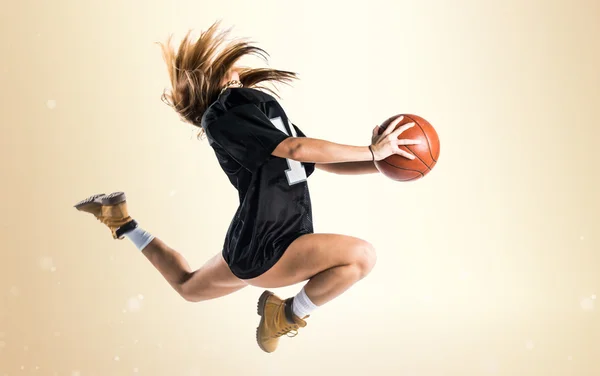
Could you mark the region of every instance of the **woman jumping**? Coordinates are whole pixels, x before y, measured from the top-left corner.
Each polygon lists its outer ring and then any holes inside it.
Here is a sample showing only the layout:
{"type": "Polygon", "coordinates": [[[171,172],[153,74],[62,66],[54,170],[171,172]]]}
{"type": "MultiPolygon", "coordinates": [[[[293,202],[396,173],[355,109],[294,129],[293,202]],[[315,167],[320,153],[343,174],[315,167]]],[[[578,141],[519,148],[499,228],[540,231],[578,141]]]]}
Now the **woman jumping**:
{"type": "Polygon", "coordinates": [[[75,209],[92,214],[110,229],[114,239],[129,238],[181,296],[188,301],[199,302],[228,295],[249,285],[273,289],[308,281],[297,295],[284,300],[265,290],[258,300],[259,324],[255,336],[262,351],[274,352],[281,336],[296,334],[298,329],[306,326],[306,319],[313,311],[341,294],[371,271],[376,261],[375,250],[369,242],[350,236],[314,233],[307,180],[316,168],[336,174],[364,174],[377,172],[374,162],[396,153],[410,159],[415,158],[398,147],[419,143],[414,140],[399,139],[399,135],[414,124],[397,127],[402,118],[397,118],[381,132],[379,125],[374,128],[370,146],[350,146],[308,137],[295,125],[291,123],[277,100],[269,94],[262,83],[287,83],[296,78],[296,73],[264,68],[254,69],[237,66],[239,59],[248,55],[268,56],[265,51],[244,41],[226,42],[227,32],[219,32],[215,23],[194,41],[187,35],[175,51],[170,42],[161,46],[173,87],[162,97],[185,121],[199,128],[201,134],[206,135],[220,165],[239,195],[239,206],[228,229],[222,250],[197,270],[192,270],[183,256],[158,238],[146,231],[130,216],[124,192],[97,194],[76,204],[75,209]]]}

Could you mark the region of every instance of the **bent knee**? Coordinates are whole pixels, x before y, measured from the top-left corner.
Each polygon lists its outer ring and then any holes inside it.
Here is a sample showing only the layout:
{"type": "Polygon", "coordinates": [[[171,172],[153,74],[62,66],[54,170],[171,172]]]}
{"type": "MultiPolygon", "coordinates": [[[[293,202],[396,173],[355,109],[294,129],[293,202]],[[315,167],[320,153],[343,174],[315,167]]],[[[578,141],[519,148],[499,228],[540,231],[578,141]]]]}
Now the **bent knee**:
{"type": "Polygon", "coordinates": [[[200,295],[182,287],[176,290],[179,294],[185,301],[195,303],[200,302],[204,300],[200,295]]]}
{"type": "Polygon", "coordinates": [[[206,296],[203,293],[208,286],[195,284],[194,286],[184,282],[176,286],[173,286],[182,298],[186,301],[196,303],[201,302],[207,300],[206,296]]]}
{"type": "Polygon", "coordinates": [[[200,296],[191,294],[192,295],[184,294],[180,294],[182,298],[188,302],[197,303],[206,300],[201,297],[200,296]]]}
{"type": "Polygon", "coordinates": [[[352,254],[352,258],[351,263],[357,268],[359,280],[367,276],[375,266],[377,258],[375,248],[372,244],[363,240],[359,240],[361,241],[357,241],[353,248],[352,254]]]}

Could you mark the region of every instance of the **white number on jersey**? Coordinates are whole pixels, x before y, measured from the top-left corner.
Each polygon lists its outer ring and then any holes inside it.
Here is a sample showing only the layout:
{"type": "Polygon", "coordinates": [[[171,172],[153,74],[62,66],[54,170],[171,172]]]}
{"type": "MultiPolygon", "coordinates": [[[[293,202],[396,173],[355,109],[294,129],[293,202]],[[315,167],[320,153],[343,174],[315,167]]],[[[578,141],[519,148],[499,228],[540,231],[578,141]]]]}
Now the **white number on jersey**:
{"type": "MultiPolygon", "coordinates": [[[[289,169],[285,171],[288,181],[289,185],[291,185],[306,181],[307,177],[306,170],[301,162],[289,159],[286,159],[288,164],[289,169]]],[[[293,125],[288,121],[288,124],[292,134],[290,135],[285,126],[280,116],[275,118],[270,119],[275,127],[289,136],[297,137],[297,133],[293,125]]]]}

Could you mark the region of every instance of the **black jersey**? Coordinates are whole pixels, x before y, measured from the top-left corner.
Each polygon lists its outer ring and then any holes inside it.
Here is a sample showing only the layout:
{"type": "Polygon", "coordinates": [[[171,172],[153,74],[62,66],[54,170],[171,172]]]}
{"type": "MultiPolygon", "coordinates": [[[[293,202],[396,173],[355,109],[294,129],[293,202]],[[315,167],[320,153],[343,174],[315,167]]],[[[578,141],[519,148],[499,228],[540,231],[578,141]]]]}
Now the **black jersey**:
{"type": "Polygon", "coordinates": [[[239,194],[239,206],[228,229],[224,243],[223,255],[232,272],[240,279],[250,279],[261,275],[276,263],[291,243],[299,236],[313,232],[311,204],[307,179],[314,171],[314,164],[275,157],[270,154],[287,137],[306,137],[301,130],[289,121],[284,110],[273,96],[255,89],[245,88],[231,88],[224,91],[207,110],[202,119],[202,126],[222,168],[239,194]]]}

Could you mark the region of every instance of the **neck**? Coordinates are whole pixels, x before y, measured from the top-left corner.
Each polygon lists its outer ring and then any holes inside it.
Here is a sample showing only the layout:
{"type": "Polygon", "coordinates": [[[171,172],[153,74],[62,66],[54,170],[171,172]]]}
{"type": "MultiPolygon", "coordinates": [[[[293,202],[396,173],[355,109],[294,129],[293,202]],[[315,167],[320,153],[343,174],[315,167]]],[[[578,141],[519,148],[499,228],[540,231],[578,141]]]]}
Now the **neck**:
{"type": "Polygon", "coordinates": [[[221,93],[227,89],[231,87],[243,87],[243,84],[238,80],[230,80],[224,85],[221,91],[221,93]]]}

